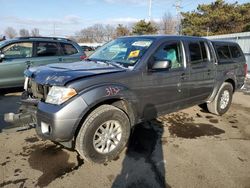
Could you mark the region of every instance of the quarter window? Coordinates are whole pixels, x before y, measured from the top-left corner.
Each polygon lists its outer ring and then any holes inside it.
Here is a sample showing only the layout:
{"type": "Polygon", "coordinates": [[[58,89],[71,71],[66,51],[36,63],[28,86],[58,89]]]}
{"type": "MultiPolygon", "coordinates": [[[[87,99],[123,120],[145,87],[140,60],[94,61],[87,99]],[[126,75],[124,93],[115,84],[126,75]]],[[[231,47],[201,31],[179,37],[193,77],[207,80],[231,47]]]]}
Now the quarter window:
{"type": "Polygon", "coordinates": [[[49,42],[38,42],[36,48],[36,54],[38,57],[49,56],[55,56],[60,55],[59,49],[57,43],[49,42]]]}
{"type": "Polygon", "coordinates": [[[230,59],[230,53],[228,45],[216,45],[216,48],[219,60],[225,60],[230,59]]]}
{"type": "Polygon", "coordinates": [[[28,42],[19,42],[21,43],[16,43],[9,45],[4,48],[3,48],[2,52],[5,56],[6,59],[23,58],[33,57],[32,56],[32,45],[33,47],[32,43],[28,42]]]}
{"type": "Polygon", "coordinates": [[[232,58],[238,58],[242,57],[242,53],[241,52],[237,46],[232,46],[228,47],[230,48],[230,53],[231,51],[232,58]]]}
{"type": "Polygon", "coordinates": [[[77,49],[71,44],[61,43],[61,44],[63,51],[64,55],[70,55],[78,53],[77,49]]]}
{"type": "Polygon", "coordinates": [[[181,43],[179,42],[173,42],[164,45],[158,49],[155,53],[153,57],[154,59],[154,61],[171,61],[172,67],[171,65],[171,69],[174,69],[182,67],[183,63],[182,63],[183,61],[181,49],[181,43]]]}

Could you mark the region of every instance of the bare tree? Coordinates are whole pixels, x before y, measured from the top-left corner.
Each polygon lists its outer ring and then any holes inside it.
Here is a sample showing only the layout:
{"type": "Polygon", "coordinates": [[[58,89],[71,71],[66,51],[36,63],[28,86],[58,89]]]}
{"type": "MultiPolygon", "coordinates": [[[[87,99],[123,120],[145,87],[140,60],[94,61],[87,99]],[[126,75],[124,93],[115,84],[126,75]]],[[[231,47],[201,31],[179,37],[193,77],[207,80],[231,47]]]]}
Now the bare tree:
{"type": "Polygon", "coordinates": [[[28,37],[29,35],[29,31],[26,29],[20,29],[19,32],[20,37],[28,37]]]}
{"type": "Polygon", "coordinates": [[[106,25],[104,28],[104,41],[107,42],[115,38],[116,36],[116,32],[115,27],[114,27],[110,25],[106,25]]]}
{"type": "Polygon", "coordinates": [[[39,31],[39,29],[38,28],[34,28],[31,32],[31,36],[37,37],[35,36],[40,36],[39,31]]]}
{"type": "Polygon", "coordinates": [[[113,26],[109,25],[96,24],[92,26],[87,28],[83,29],[80,31],[76,33],[78,42],[106,42],[112,40],[114,37],[115,39],[115,29],[113,26]]]}
{"type": "Polygon", "coordinates": [[[105,29],[103,25],[101,24],[97,24],[93,25],[92,27],[90,27],[93,31],[94,37],[94,41],[97,42],[102,42],[104,41],[105,33],[105,29]]]}
{"type": "Polygon", "coordinates": [[[90,28],[83,29],[80,31],[76,33],[77,37],[77,41],[80,42],[84,43],[85,42],[94,42],[94,34],[92,28],[88,27],[90,28]]]}
{"type": "Polygon", "coordinates": [[[165,13],[162,18],[162,27],[161,29],[162,33],[167,34],[174,34],[176,33],[177,21],[178,20],[174,19],[172,15],[170,14],[172,13],[165,13]]]}
{"type": "Polygon", "coordinates": [[[11,39],[16,37],[17,35],[17,33],[15,29],[11,27],[9,27],[5,29],[5,32],[4,32],[7,37],[11,39]]]}

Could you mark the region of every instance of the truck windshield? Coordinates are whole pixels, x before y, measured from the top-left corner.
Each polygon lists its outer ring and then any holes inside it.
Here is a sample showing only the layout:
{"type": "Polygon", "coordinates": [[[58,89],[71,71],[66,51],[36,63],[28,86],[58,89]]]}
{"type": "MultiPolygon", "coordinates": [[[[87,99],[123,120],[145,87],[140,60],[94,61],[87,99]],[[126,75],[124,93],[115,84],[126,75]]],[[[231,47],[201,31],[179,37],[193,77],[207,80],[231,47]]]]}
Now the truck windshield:
{"type": "Polygon", "coordinates": [[[94,53],[89,57],[89,60],[101,61],[118,63],[126,67],[134,66],[136,62],[140,59],[152,43],[153,39],[144,38],[140,37],[129,37],[127,38],[119,38],[108,43],[101,47],[94,53]]]}

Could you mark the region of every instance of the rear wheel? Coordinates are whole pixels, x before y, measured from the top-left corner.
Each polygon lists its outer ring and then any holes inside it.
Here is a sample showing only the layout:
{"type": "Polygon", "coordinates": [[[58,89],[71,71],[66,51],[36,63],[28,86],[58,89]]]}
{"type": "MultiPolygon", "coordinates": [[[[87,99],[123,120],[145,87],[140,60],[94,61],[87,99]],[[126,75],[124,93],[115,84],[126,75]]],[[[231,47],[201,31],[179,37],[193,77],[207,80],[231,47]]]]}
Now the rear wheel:
{"type": "Polygon", "coordinates": [[[111,160],[115,158],[124,148],[128,140],[130,133],[130,123],[128,118],[126,114],[120,109],[110,105],[102,105],[89,114],[89,115],[84,122],[80,130],[76,139],[76,149],[82,157],[89,161],[99,163],[103,163],[111,160]]]}
{"type": "Polygon", "coordinates": [[[207,103],[207,105],[208,111],[217,115],[222,115],[227,112],[230,106],[232,101],[233,91],[233,87],[230,83],[224,82],[218,92],[215,98],[211,103],[207,103]]]}

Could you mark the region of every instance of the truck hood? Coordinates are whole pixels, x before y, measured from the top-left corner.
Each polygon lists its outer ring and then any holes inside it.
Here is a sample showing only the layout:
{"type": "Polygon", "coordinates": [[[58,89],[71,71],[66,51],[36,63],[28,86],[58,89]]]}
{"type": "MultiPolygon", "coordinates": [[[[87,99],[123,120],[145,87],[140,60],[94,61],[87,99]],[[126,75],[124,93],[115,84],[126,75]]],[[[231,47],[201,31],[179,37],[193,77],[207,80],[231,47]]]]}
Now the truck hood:
{"type": "Polygon", "coordinates": [[[62,86],[71,81],[81,78],[93,76],[102,74],[118,72],[126,71],[127,70],[120,67],[105,63],[97,61],[79,61],[81,62],[69,63],[62,63],[52,64],[44,66],[38,67],[32,67],[26,70],[25,72],[25,76],[30,77],[37,83],[44,85],[53,85],[62,86]]]}

